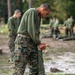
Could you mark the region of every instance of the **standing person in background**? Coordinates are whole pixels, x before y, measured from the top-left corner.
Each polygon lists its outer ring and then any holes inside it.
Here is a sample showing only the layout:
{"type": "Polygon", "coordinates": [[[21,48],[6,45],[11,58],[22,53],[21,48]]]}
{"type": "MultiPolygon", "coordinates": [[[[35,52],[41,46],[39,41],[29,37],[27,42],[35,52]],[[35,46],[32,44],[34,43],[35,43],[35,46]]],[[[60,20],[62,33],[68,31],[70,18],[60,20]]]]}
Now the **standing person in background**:
{"type": "Polygon", "coordinates": [[[70,16],[70,26],[71,24],[70,29],[70,36],[73,36],[74,32],[73,30],[74,26],[74,21],[73,16],[70,16]]]}
{"type": "Polygon", "coordinates": [[[43,61],[42,54],[42,50],[43,50],[45,49],[47,45],[45,43],[41,43],[40,38],[39,40],[40,28],[40,22],[41,18],[44,18],[48,16],[51,10],[50,6],[47,4],[42,4],[40,7],[36,8],[31,8],[26,11],[23,16],[21,20],[21,21],[20,25],[18,29],[18,33],[15,43],[16,48],[15,49],[14,54],[15,52],[14,56],[14,60],[15,68],[13,75],[24,75],[24,73],[27,63],[28,65],[30,70],[29,75],[45,75],[43,61]],[[41,67],[39,66],[43,66],[42,71],[41,68],[41,67]],[[41,70],[40,73],[39,74],[39,69],[40,71],[41,70]]]}
{"type": "Polygon", "coordinates": [[[52,38],[53,34],[53,21],[51,17],[50,21],[49,26],[50,24],[50,35],[52,38]]]}
{"type": "Polygon", "coordinates": [[[64,24],[66,27],[65,32],[66,36],[70,36],[69,37],[73,36],[73,33],[74,21],[72,16],[69,16],[71,17],[67,19],[64,23],[64,24]]]}
{"type": "Polygon", "coordinates": [[[54,31],[54,27],[53,29],[56,19],[54,16],[51,20],[50,18],[50,25],[51,35],[53,38],[54,31]]]}
{"type": "Polygon", "coordinates": [[[21,17],[21,13],[20,10],[16,9],[18,10],[15,10],[13,16],[11,16],[8,20],[8,27],[9,35],[8,33],[9,39],[8,45],[11,53],[11,57],[10,62],[13,62],[13,53],[15,49],[15,43],[14,43],[17,35],[17,31],[20,23],[20,19],[19,18],[21,17]]]}
{"type": "Polygon", "coordinates": [[[54,39],[59,37],[60,32],[59,29],[59,21],[57,17],[53,26],[54,33],[53,36],[54,39]]]}

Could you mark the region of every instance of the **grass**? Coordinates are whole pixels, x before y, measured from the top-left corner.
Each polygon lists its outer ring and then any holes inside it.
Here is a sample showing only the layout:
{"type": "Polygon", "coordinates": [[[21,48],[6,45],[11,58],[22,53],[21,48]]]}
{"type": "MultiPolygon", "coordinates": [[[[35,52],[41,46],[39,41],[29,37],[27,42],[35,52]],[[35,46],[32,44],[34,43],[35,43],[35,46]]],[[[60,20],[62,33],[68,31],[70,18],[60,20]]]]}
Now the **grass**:
{"type": "MultiPolygon", "coordinates": [[[[4,26],[0,26],[0,34],[8,34],[8,28],[6,23],[4,26]]],[[[40,29],[41,33],[45,33],[46,31],[47,30],[49,29],[49,24],[45,24],[41,25],[41,31],[40,29]],[[48,29],[44,29],[47,28],[48,28],[48,29]]]]}
{"type": "Polygon", "coordinates": [[[8,56],[5,54],[0,54],[0,75],[12,75],[11,72],[12,74],[12,69],[2,68],[6,66],[9,67],[10,65],[10,63],[8,61],[8,56]]]}
{"type": "MultiPolygon", "coordinates": [[[[0,34],[6,34],[7,36],[8,32],[8,28],[6,23],[4,26],[0,26],[0,34]]],[[[45,27],[43,28],[50,26],[47,24],[40,26],[43,27],[45,27]]],[[[45,31],[45,29],[43,29],[42,28],[41,33],[44,33],[45,31]]]]}
{"type": "Polygon", "coordinates": [[[7,25],[3,25],[5,26],[0,26],[0,34],[8,34],[8,30],[7,25]]]}

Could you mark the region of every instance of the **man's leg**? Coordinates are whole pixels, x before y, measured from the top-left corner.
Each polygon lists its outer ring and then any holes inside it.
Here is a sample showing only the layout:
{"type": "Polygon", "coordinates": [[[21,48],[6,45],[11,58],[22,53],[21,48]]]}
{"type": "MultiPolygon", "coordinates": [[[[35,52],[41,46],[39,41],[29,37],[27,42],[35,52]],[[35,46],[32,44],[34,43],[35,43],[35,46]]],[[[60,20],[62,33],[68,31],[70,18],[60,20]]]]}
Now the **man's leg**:
{"type": "Polygon", "coordinates": [[[53,38],[56,39],[56,36],[57,32],[55,28],[54,31],[53,38]]]}
{"type": "Polygon", "coordinates": [[[53,28],[51,26],[51,32],[50,36],[53,36],[53,28]]]}
{"type": "Polygon", "coordinates": [[[38,51],[37,47],[33,46],[35,47],[28,48],[27,52],[28,50],[27,55],[27,60],[30,71],[29,70],[29,75],[38,75],[38,51]]]}
{"type": "Polygon", "coordinates": [[[29,75],[45,75],[44,64],[43,64],[42,51],[37,50],[37,48],[32,50],[33,50],[30,56],[28,57],[28,61],[29,61],[30,74],[29,75]],[[37,50],[36,52],[35,50],[37,50]],[[39,58],[37,59],[37,57],[39,58]],[[37,52],[39,52],[37,53],[37,52]],[[38,54],[38,55],[37,55],[38,54]],[[31,59],[31,60],[30,60],[31,59]],[[32,64],[33,63],[33,64],[32,64]]]}
{"type": "Polygon", "coordinates": [[[13,62],[13,55],[14,57],[13,53],[15,49],[15,43],[14,45],[15,39],[15,37],[9,37],[9,41],[8,44],[10,51],[10,55],[11,59],[10,57],[10,62],[13,62]]]}
{"type": "Polygon", "coordinates": [[[14,71],[13,75],[24,75],[24,73],[26,66],[27,62],[26,57],[27,56],[25,51],[26,51],[25,47],[24,49],[23,46],[19,44],[20,45],[16,45],[16,48],[14,52],[14,58],[13,59],[15,67],[14,66],[14,71]]]}
{"type": "Polygon", "coordinates": [[[38,50],[38,62],[39,60],[38,67],[39,67],[38,71],[38,75],[45,75],[45,72],[43,60],[42,51],[38,50]]]}
{"type": "Polygon", "coordinates": [[[70,35],[73,36],[73,27],[71,27],[70,31],[70,35]]]}
{"type": "Polygon", "coordinates": [[[68,36],[68,28],[66,28],[65,31],[66,36],[68,36]]]}

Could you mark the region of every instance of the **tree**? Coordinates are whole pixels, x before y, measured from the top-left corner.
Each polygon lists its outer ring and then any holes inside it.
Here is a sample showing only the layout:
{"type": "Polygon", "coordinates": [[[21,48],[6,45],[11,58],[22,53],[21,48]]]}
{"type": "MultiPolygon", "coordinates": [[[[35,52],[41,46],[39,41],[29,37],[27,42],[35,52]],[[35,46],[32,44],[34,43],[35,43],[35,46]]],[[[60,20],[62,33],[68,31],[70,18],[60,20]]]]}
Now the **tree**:
{"type": "Polygon", "coordinates": [[[57,11],[52,14],[58,17],[62,20],[65,21],[63,20],[67,19],[70,15],[75,16],[75,10],[74,12],[75,4],[75,0],[63,0],[65,1],[61,0],[56,0],[54,3],[54,10],[55,10],[57,11]]]}
{"type": "Polygon", "coordinates": [[[33,0],[29,0],[29,8],[33,7],[32,6],[33,0]]]}
{"type": "Polygon", "coordinates": [[[10,0],[7,0],[8,10],[8,19],[11,15],[11,4],[10,0]]]}

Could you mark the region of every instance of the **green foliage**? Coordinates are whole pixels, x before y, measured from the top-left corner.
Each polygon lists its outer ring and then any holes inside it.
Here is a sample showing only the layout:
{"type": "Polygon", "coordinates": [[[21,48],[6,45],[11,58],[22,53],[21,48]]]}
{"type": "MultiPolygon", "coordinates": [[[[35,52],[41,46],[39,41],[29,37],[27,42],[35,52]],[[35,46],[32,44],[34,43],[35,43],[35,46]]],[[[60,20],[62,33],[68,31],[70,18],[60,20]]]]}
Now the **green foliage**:
{"type": "MultiPolygon", "coordinates": [[[[60,22],[63,23],[63,21],[67,19],[70,15],[74,16],[75,19],[75,10],[74,12],[75,4],[75,0],[63,0],[65,1],[61,0],[40,0],[42,1],[38,0],[33,0],[33,7],[38,7],[39,6],[43,3],[49,3],[52,9],[53,9],[53,13],[52,11],[49,17],[51,16],[51,17],[55,16],[59,18],[60,22]]],[[[48,21],[44,19],[44,23],[48,23],[48,21]]]]}
{"type": "Polygon", "coordinates": [[[3,75],[11,75],[13,70],[12,69],[8,69],[10,65],[9,61],[8,63],[8,59],[7,55],[3,54],[1,55],[0,56],[0,68],[3,67],[7,66],[6,70],[5,68],[0,69],[0,74],[3,75]]]}
{"type": "MultiPolygon", "coordinates": [[[[53,17],[54,16],[58,17],[61,22],[62,22],[67,19],[71,15],[74,17],[75,20],[75,9],[74,9],[75,8],[75,0],[32,0],[33,2],[32,2],[33,5],[32,5],[32,7],[35,7],[35,8],[41,5],[42,3],[47,3],[50,4],[51,7],[53,10],[49,16],[49,17],[53,17]]],[[[17,9],[17,8],[20,9],[23,13],[28,9],[29,6],[29,2],[30,0],[10,0],[11,1],[11,7],[12,7],[12,15],[15,9],[17,9]]],[[[7,0],[0,0],[0,17],[4,17],[6,19],[8,15],[7,15],[7,12],[8,10],[7,10],[7,0]]],[[[48,21],[46,20],[44,21],[44,23],[48,23],[48,21]],[[46,22],[45,22],[46,21],[46,22]]]]}
{"type": "Polygon", "coordinates": [[[60,19],[64,21],[66,19],[70,16],[70,15],[75,16],[75,12],[74,9],[75,5],[75,1],[73,0],[63,0],[65,1],[61,0],[56,0],[54,3],[54,10],[55,10],[57,11],[52,14],[55,15],[60,19]]]}
{"type": "Polygon", "coordinates": [[[23,8],[22,12],[25,12],[28,8],[28,1],[26,1],[23,3],[23,7],[22,10],[23,8]]]}

